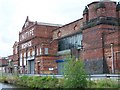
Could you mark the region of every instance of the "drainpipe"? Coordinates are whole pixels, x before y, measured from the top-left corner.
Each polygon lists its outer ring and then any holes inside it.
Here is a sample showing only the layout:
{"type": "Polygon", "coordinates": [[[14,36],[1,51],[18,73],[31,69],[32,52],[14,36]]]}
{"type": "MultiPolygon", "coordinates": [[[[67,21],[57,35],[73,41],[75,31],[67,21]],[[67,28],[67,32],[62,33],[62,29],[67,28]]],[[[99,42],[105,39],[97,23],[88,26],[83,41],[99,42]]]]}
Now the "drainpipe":
{"type": "Polygon", "coordinates": [[[106,67],[104,66],[106,66],[105,62],[106,64],[105,60],[104,51],[104,33],[102,33],[102,39],[101,37],[102,41],[102,48],[103,60],[103,73],[106,73],[106,67]]]}
{"type": "Polygon", "coordinates": [[[18,42],[17,52],[18,50],[17,54],[18,52],[18,69],[17,67],[18,74],[20,74],[19,70],[20,72],[20,47],[19,46],[20,44],[18,42]]]}
{"type": "Polygon", "coordinates": [[[114,52],[113,47],[113,43],[109,44],[111,45],[111,54],[112,58],[111,56],[112,60],[112,73],[115,73],[114,64],[114,52]]]}

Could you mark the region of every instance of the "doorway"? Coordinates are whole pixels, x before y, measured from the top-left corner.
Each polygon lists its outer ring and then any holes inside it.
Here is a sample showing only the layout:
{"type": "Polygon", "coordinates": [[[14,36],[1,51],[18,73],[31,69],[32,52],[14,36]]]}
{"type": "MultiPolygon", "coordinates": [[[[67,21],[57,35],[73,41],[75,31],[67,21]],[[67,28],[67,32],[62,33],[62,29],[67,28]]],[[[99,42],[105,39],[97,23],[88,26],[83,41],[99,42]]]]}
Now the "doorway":
{"type": "Polygon", "coordinates": [[[29,60],[28,63],[28,73],[30,74],[34,74],[34,60],[29,60]]]}

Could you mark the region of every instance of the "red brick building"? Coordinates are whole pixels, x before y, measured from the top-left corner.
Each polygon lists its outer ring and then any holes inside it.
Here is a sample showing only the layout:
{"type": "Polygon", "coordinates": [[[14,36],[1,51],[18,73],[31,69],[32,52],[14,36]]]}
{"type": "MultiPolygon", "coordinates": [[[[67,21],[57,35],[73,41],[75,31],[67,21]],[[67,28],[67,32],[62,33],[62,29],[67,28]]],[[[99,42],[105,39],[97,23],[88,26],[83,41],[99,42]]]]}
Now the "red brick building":
{"type": "MultiPolygon", "coordinates": [[[[98,73],[109,73],[120,72],[120,44],[119,40],[120,34],[119,35],[120,31],[119,25],[120,25],[119,19],[120,17],[120,4],[112,1],[106,2],[108,1],[98,1],[90,3],[86,6],[84,11],[83,12],[83,18],[80,19],[63,26],[53,31],[53,38],[54,40],[58,40],[58,54],[62,56],[63,56],[63,54],[67,52],[72,54],[76,56],[76,58],[80,57],[84,60],[85,64],[85,68],[87,72],[91,74],[98,73]]],[[[59,57],[60,61],[63,57],[59,57]]]]}
{"type": "Polygon", "coordinates": [[[119,23],[120,16],[119,18],[120,10],[120,4],[112,1],[106,2],[102,1],[104,2],[94,2],[89,4],[88,6],[88,10],[89,11],[85,10],[87,12],[83,14],[83,23],[84,23],[82,28],[83,32],[83,48],[84,46],[83,58],[86,62],[87,69],[91,72],[96,73],[110,73],[119,72],[120,70],[120,62],[119,58],[120,54],[119,55],[120,48],[120,44],[119,40],[120,34],[119,36],[120,28],[119,29],[120,21],[119,23]],[[87,64],[88,63],[90,64],[87,64]]]}
{"type": "Polygon", "coordinates": [[[12,61],[14,68],[14,72],[18,72],[18,68],[19,64],[18,66],[19,61],[18,48],[18,44],[19,44],[16,40],[13,46],[13,56],[11,57],[13,57],[12,61]]]}
{"type": "Polygon", "coordinates": [[[8,61],[9,60],[4,57],[0,57],[0,73],[3,72],[7,72],[8,61]]]}
{"type": "Polygon", "coordinates": [[[9,55],[6,59],[7,61],[6,72],[10,73],[14,73],[14,72],[16,68],[14,65],[14,62],[13,55],[9,55]]]}
{"type": "Polygon", "coordinates": [[[28,73],[32,74],[36,73],[43,74],[55,74],[58,72],[54,69],[52,68],[56,68],[56,64],[55,62],[56,58],[55,54],[57,53],[57,46],[56,41],[52,41],[52,34],[53,36],[52,30],[53,30],[61,26],[62,25],[46,23],[38,22],[34,22],[30,21],[28,17],[27,18],[24,25],[23,26],[21,32],[19,34],[19,42],[18,47],[16,43],[14,45],[14,56],[16,62],[17,64],[17,55],[18,57],[18,64],[20,72],[21,73],[28,73]],[[15,53],[15,51],[16,50],[19,52],[15,53]],[[17,49],[15,49],[15,48],[19,48],[17,49]],[[53,69],[52,70],[48,70],[51,69],[53,69]],[[53,48],[54,47],[56,48],[53,48]]]}
{"type": "Polygon", "coordinates": [[[84,11],[83,12],[83,18],[77,20],[68,24],[62,26],[57,24],[42,23],[36,22],[31,22],[27,16],[27,18],[21,32],[19,34],[19,43],[15,44],[14,43],[13,49],[14,47],[14,55],[16,59],[12,61],[17,62],[20,69],[20,73],[29,73],[50,74],[62,74],[61,70],[63,66],[63,63],[65,59],[64,55],[67,54],[73,55],[77,58],[82,58],[82,59],[85,63],[85,68],[87,72],[91,74],[100,73],[116,73],[120,72],[120,39],[119,41],[120,35],[120,4],[113,1],[98,1],[90,3],[86,6],[84,11]],[[15,55],[15,50],[17,50],[17,52],[15,55]]]}

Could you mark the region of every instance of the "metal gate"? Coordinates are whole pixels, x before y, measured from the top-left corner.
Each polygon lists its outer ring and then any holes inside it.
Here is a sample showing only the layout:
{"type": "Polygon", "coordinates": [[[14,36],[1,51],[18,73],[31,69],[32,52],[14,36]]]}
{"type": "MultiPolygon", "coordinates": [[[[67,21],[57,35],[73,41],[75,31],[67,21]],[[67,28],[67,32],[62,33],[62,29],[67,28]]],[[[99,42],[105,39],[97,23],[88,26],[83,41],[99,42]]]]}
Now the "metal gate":
{"type": "Polygon", "coordinates": [[[33,74],[34,74],[34,60],[29,60],[28,63],[28,73],[33,74]]]}
{"type": "Polygon", "coordinates": [[[60,75],[64,74],[64,62],[59,62],[58,65],[58,74],[60,75]]]}

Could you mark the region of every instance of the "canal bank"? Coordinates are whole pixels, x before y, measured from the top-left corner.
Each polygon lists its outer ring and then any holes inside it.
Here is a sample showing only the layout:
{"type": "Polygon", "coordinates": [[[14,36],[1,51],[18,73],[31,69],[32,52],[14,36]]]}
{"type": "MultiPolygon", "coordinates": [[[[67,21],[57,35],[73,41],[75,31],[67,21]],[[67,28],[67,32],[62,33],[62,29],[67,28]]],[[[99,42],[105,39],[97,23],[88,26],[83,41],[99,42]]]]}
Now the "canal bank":
{"type": "Polygon", "coordinates": [[[22,86],[28,88],[59,88],[61,84],[59,83],[59,79],[58,79],[54,77],[46,76],[47,77],[33,76],[13,76],[5,77],[7,76],[3,76],[0,78],[0,82],[4,83],[8,83],[14,85],[22,86]]]}
{"type": "Polygon", "coordinates": [[[26,87],[12,85],[11,84],[1,83],[0,84],[0,90],[9,89],[7,90],[12,89],[16,90],[15,89],[17,90],[18,88],[22,89],[26,87]]]}
{"type": "MultiPolygon", "coordinates": [[[[51,88],[67,88],[64,86],[65,80],[65,78],[59,78],[47,76],[11,76],[7,77],[3,76],[0,78],[0,82],[3,82],[5,82],[1,84],[1,83],[0,84],[0,90],[2,87],[6,88],[6,85],[7,85],[7,88],[11,88],[12,85],[12,88],[17,88],[16,90],[19,90],[17,89],[22,87],[30,88],[27,90],[32,89],[36,89],[40,88],[38,89],[51,88]],[[4,83],[10,83],[8,84],[4,84],[4,83]]],[[[88,80],[87,78],[88,83],[87,81],[87,86],[83,88],[112,88],[117,89],[115,88],[120,88],[119,84],[120,86],[119,80],[117,80],[109,78],[103,78],[105,79],[93,80],[88,80]]]]}

